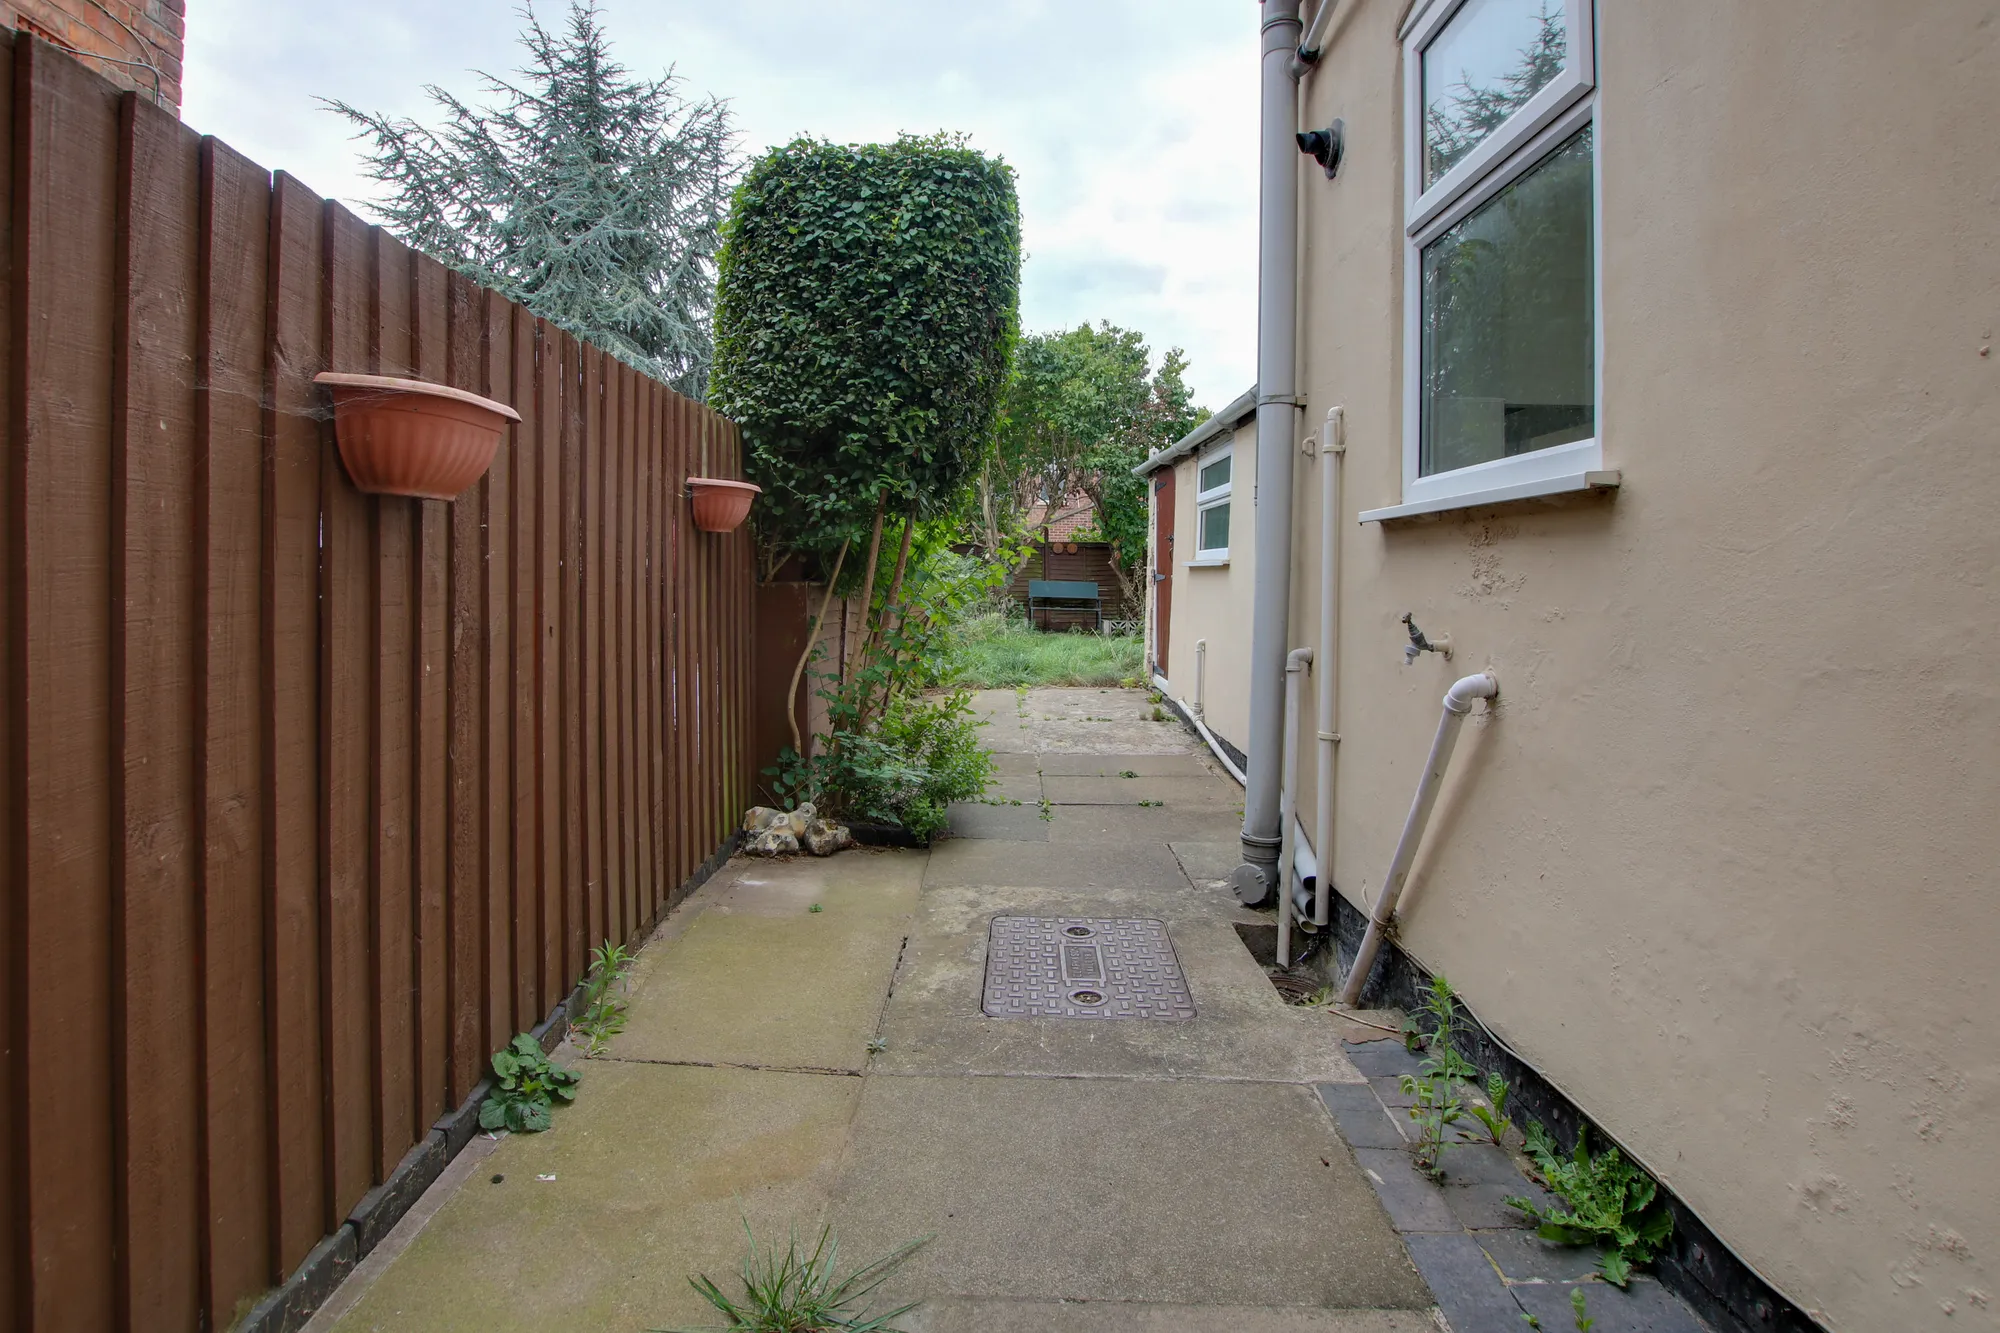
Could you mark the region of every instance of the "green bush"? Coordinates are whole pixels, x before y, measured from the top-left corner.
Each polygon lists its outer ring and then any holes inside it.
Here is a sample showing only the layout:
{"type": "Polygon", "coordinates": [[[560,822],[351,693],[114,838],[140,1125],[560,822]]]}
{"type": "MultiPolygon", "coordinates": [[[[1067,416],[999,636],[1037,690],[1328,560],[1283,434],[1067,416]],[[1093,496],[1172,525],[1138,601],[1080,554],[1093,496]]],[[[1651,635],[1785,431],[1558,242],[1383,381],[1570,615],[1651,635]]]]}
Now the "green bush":
{"type": "Polygon", "coordinates": [[[993,759],[980,743],[977,723],[964,690],[924,696],[894,695],[870,732],[836,731],[811,759],[802,759],[787,747],[773,775],[779,798],[789,805],[812,800],[823,815],[855,822],[897,825],[926,841],[945,830],[947,804],[981,797],[993,776],[993,759]]]}

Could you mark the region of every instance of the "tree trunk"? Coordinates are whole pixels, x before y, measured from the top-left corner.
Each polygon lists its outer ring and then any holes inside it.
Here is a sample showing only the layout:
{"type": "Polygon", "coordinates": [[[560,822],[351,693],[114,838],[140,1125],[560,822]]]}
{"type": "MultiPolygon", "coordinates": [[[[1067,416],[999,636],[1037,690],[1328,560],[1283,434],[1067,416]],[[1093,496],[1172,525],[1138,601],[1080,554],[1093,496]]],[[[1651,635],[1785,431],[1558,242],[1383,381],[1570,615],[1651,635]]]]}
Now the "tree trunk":
{"type": "MultiPolygon", "coordinates": [[[[884,604],[883,612],[875,627],[875,632],[867,650],[871,654],[887,640],[889,618],[894,615],[896,627],[900,628],[903,619],[899,602],[912,542],[916,511],[914,502],[910,514],[906,519],[890,588],[884,604]]],[[[864,724],[872,710],[870,700],[863,698],[861,719],[864,724]]],[[[881,704],[886,707],[892,686],[892,682],[885,681],[881,704]]]]}
{"type": "Polygon", "coordinates": [[[804,649],[795,667],[787,693],[788,723],[790,727],[794,752],[804,757],[803,742],[796,714],[797,691],[826,617],[850,542],[843,541],[816,615],[811,626],[804,649]]]}
{"type": "Polygon", "coordinates": [[[886,495],[878,497],[862,589],[863,607],[863,622],[861,638],[856,650],[849,653],[843,643],[843,677],[851,674],[860,655],[859,650],[866,647],[873,621],[872,608],[874,583],[877,572],[886,504],[886,495]]]}

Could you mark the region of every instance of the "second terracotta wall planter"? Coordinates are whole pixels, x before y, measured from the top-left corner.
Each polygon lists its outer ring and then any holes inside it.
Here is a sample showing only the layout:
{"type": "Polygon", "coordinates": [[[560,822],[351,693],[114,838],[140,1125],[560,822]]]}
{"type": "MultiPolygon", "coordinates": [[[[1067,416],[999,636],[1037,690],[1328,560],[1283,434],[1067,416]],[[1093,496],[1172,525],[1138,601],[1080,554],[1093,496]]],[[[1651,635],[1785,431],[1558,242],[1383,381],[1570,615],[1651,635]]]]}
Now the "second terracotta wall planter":
{"type": "Polygon", "coordinates": [[[755,496],[761,493],[761,487],[745,482],[716,478],[690,477],[687,481],[692,494],[693,512],[697,527],[706,532],[723,533],[735,530],[747,516],[755,496]]]}
{"type": "Polygon", "coordinates": [[[511,406],[462,390],[418,380],[327,371],[315,377],[315,382],[327,386],[333,394],[337,442],[345,468],[358,489],[369,493],[450,500],[468,490],[489,468],[508,424],[522,419],[511,406]]]}

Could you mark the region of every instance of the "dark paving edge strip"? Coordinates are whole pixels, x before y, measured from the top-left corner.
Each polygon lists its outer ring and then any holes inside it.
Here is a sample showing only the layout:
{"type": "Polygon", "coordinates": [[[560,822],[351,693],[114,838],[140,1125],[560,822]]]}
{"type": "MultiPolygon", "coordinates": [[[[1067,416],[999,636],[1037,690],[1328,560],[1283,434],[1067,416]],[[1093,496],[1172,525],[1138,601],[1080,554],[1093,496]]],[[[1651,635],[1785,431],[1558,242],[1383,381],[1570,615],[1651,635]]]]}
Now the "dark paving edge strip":
{"type": "MultiPolygon", "coordinates": [[[[411,1149],[385,1181],[368,1191],[338,1228],[322,1239],[283,1283],[269,1292],[231,1329],[231,1333],[298,1333],[339,1287],[361,1260],[386,1236],[478,1132],[478,1114],[490,1085],[490,1078],[482,1078],[458,1107],[439,1118],[424,1139],[411,1149]]],[[[664,918],[731,859],[742,836],[733,832],[663,903],[632,939],[643,941],[651,936],[664,918]]],[[[585,1005],[582,981],[531,1032],[545,1049],[553,1051],[567,1033],[571,1019],[585,1005]]]]}
{"type": "MultiPolygon", "coordinates": [[[[1674,1230],[1666,1251],[1652,1266],[1653,1275],[1721,1333],[1826,1333],[1826,1328],[1775,1289],[1723,1242],[1663,1181],[1657,1191],[1674,1215],[1674,1230]]],[[[1511,1084],[1509,1109],[1516,1124],[1541,1123],[1562,1152],[1572,1151],[1580,1131],[1587,1127],[1596,1146],[1615,1145],[1633,1161],[1644,1163],[1492,1033],[1460,999],[1458,1023],[1461,1052],[1483,1075],[1498,1072],[1511,1084]]],[[[1391,938],[1379,954],[1361,996],[1361,1008],[1397,1007],[1417,1014],[1420,996],[1428,990],[1431,975],[1391,938]]],[[[1335,943],[1341,976],[1351,968],[1368,920],[1341,893],[1334,893],[1335,943]]]]}

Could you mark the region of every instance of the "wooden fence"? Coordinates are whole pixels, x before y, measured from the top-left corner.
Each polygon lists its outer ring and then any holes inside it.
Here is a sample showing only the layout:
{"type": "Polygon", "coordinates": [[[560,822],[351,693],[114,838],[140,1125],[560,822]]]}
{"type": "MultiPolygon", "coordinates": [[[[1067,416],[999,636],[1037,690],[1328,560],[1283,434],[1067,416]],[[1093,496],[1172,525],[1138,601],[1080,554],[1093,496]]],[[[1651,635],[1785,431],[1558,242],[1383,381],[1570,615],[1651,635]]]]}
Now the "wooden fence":
{"type": "Polygon", "coordinates": [[[738,475],[739,442],[729,423],[419,255],[288,177],[267,172],[39,43],[0,34],[0,178],[10,183],[0,264],[7,448],[0,495],[0,965],[9,1087],[0,1114],[10,1205],[0,1216],[0,1316],[20,1331],[217,1329],[295,1266],[476,1084],[488,1053],[547,1014],[579,979],[590,943],[640,931],[727,838],[748,789],[753,572],[747,538],[694,532],[681,491],[687,474],[738,475]],[[344,476],[315,373],[325,368],[421,376],[513,403],[524,416],[479,486],[451,504],[365,497],[344,476]]]}

